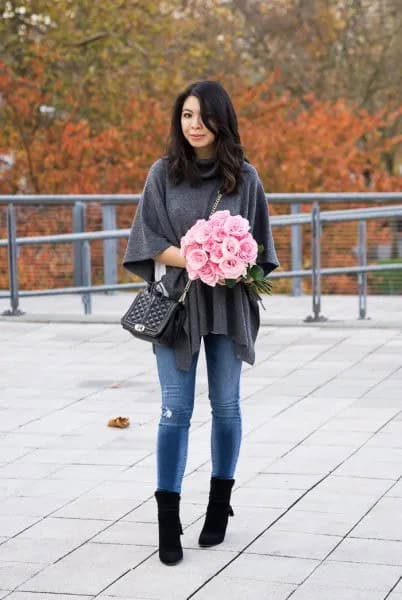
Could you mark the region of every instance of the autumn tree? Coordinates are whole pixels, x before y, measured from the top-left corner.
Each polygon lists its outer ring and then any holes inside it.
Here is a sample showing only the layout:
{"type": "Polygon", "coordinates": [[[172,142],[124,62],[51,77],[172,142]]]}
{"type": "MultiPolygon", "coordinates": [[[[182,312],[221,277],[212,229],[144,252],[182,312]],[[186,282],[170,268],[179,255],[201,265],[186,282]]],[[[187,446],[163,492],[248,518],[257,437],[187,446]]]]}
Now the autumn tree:
{"type": "Polygon", "coordinates": [[[400,63],[402,47],[402,14],[399,0],[277,0],[271,3],[260,0],[230,0],[229,4],[234,14],[244,21],[244,38],[248,54],[253,57],[256,72],[262,77],[277,67],[283,74],[280,86],[299,97],[312,92],[319,98],[332,100],[342,97],[369,110],[374,110],[389,102],[397,105],[401,102],[402,78],[400,63]]]}
{"type": "MultiPolygon", "coordinates": [[[[149,164],[164,152],[172,97],[190,81],[201,78],[218,78],[230,90],[239,114],[242,137],[248,157],[257,166],[267,190],[286,192],[393,190],[401,188],[394,160],[400,126],[400,72],[398,58],[400,17],[395,0],[367,3],[362,0],[280,0],[270,3],[259,0],[149,0],[106,0],[102,2],[63,0],[5,0],[0,13],[0,193],[89,193],[140,192],[149,164]]],[[[63,209],[49,219],[39,210],[19,214],[19,234],[71,231],[71,211],[63,209]]],[[[52,264],[52,276],[63,286],[70,275],[62,259],[63,273],[54,253],[49,259],[45,252],[43,264],[52,264]]],[[[89,212],[91,229],[100,224],[100,209],[94,205],[89,212]]],[[[22,283],[40,285],[40,276],[26,269],[22,283]]],[[[132,210],[119,211],[119,226],[130,226],[132,210]]]]}

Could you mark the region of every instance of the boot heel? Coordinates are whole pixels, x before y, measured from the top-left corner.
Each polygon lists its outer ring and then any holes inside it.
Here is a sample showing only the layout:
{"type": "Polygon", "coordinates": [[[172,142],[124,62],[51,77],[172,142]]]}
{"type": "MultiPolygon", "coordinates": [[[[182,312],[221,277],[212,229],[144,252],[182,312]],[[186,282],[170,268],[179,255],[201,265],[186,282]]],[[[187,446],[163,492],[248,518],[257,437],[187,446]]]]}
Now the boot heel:
{"type": "Polygon", "coordinates": [[[202,547],[210,547],[222,543],[225,537],[229,516],[235,516],[230,503],[231,490],[235,480],[227,480],[216,478],[211,478],[211,484],[209,497],[209,501],[206,514],[205,522],[199,537],[199,545],[202,547]]]}
{"type": "Polygon", "coordinates": [[[158,506],[158,522],[159,544],[159,557],[161,562],[167,565],[172,566],[178,564],[183,558],[183,552],[180,537],[183,533],[182,525],[180,521],[179,512],[180,495],[176,492],[160,491],[156,491],[155,496],[158,506]]]}

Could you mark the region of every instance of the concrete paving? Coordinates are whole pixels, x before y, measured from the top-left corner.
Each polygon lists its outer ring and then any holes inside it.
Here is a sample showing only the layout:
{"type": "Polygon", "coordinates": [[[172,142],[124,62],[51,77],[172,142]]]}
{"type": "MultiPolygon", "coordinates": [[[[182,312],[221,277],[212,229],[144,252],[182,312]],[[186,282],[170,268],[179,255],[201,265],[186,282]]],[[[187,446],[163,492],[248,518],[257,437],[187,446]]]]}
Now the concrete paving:
{"type": "MultiPolygon", "coordinates": [[[[95,297],[93,322],[82,317],[80,297],[22,299],[21,306],[28,313],[22,318],[0,318],[0,600],[80,600],[92,598],[128,600],[219,600],[225,595],[232,600],[402,600],[402,304],[399,297],[369,298],[369,320],[357,322],[357,297],[323,297],[322,312],[330,321],[307,326],[302,319],[312,311],[310,298],[271,297],[265,301],[267,308],[257,342],[255,366],[244,364],[241,390],[244,434],[233,496],[234,517],[230,519],[225,542],[212,549],[199,549],[197,541],[207,503],[210,472],[210,416],[204,355],[200,357],[188,460],[182,495],[184,561],[175,567],[166,567],[158,561],[155,498],[155,438],[159,414],[159,389],[151,345],[134,339],[118,325],[119,316],[129,303],[127,293],[95,297]],[[107,420],[118,415],[131,417],[128,429],[107,428],[107,420]]],[[[8,301],[1,300],[0,312],[8,307],[8,301]]]]}

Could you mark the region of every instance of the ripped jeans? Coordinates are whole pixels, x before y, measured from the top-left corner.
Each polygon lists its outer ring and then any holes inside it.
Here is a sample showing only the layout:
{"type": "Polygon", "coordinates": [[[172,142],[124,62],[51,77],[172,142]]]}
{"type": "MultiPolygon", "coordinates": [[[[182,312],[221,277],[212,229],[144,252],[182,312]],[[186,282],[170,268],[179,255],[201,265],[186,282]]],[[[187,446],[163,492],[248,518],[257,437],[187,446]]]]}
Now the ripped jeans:
{"type": "MultiPolygon", "coordinates": [[[[194,355],[190,371],[185,371],[177,368],[173,349],[161,346],[155,348],[160,385],[162,393],[162,409],[157,438],[157,490],[180,492],[186,465],[190,422],[194,404],[195,378],[199,352],[194,355]]],[[[233,342],[229,336],[214,334],[208,334],[204,339],[208,377],[209,397],[212,416],[211,441],[212,476],[224,479],[233,479],[240,449],[242,430],[239,387],[242,361],[235,356],[233,342]]]]}

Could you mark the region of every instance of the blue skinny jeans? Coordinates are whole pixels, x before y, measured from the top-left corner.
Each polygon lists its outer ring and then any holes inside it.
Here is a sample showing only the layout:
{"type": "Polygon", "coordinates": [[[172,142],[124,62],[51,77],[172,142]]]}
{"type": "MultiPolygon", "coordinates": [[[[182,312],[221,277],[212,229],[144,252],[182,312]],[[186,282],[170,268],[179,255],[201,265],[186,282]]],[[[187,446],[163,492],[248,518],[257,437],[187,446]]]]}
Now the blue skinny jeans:
{"type": "MultiPolygon", "coordinates": [[[[172,491],[180,493],[187,460],[189,430],[194,404],[195,380],[199,351],[194,355],[190,371],[185,371],[177,368],[173,349],[159,345],[156,349],[157,366],[162,395],[161,413],[157,437],[157,490],[172,491]]],[[[235,356],[233,341],[228,335],[208,334],[204,339],[208,378],[209,397],[212,415],[211,446],[212,476],[224,479],[233,479],[239,454],[242,434],[242,427],[240,405],[240,377],[242,361],[235,356]]]]}

